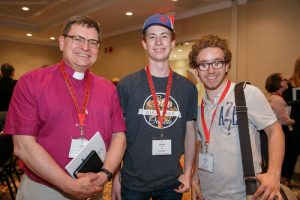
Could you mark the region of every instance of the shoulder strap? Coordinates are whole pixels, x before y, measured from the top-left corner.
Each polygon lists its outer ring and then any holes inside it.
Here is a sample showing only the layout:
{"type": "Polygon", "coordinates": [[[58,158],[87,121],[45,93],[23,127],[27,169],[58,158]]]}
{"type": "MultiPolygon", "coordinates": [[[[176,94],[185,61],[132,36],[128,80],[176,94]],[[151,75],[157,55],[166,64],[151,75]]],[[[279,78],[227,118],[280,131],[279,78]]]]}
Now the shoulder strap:
{"type": "Polygon", "coordinates": [[[248,121],[247,109],[244,92],[244,87],[249,83],[245,82],[241,82],[235,85],[235,100],[237,116],[238,124],[239,135],[241,154],[242,160],[243,170],[246,186],[246,191],[247,195],[253,195],[257,188],[255,177],[255,173],[254,169],[252,151],[249,132],[248,121]]]}

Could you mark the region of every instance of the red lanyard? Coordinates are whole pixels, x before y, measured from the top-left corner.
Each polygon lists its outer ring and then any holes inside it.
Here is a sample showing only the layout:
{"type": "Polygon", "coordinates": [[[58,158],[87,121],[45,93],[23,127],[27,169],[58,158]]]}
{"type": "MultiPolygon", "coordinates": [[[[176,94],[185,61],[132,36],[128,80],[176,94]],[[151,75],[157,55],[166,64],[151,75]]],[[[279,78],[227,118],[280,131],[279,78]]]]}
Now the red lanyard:
{"type": "Polygon", "coordinates": [[[172,82],[172,71],[170,67],[170,72],[168,78],[167,86],[166,90],[166,94],[164,103],[163,112],[161,116],[159,105],[158,107],[158,102],[155,89],[154,86],[154,85],[150,72],[148,64],[146,67],[146,72],[149,85],[152,96],[154,103],[154,104],[159,122],[158,125],[159,128],[163,128],[163,121],[164,123],[167,107],[169,100],[171,90],[172,82]]]}
{"type": "Polygon", "coordinates": [[[83,136],[84,122],[86,118],[86,110],[90,92],[90,79],[87,72],[87,79],[86,83],[85,88],[84,98],[81,110],[80,110],[78,101],[76,95],[75,90],[71,82],[67,73],[64,68],[64,63],[62,60],[60,63],[60,70],[65,81],[71,96],[77,112],[79,121],[79,125],[81,132],[81,136],[83,136]]]}
{"type": "Polygon", "coordinates": [[[206,140],[206,144],[208,144],[210,140],[210,132],[215,115],[219,105],[224,99],[230,87],[231,83],[228,79],[226,86],[223,91],[219,100],[216,107],[213,112],[212,118],[209,129],[207,127],[204,114],[204,102],[202,99],[201,106],[201,120],[204,133],[206,140]]]}

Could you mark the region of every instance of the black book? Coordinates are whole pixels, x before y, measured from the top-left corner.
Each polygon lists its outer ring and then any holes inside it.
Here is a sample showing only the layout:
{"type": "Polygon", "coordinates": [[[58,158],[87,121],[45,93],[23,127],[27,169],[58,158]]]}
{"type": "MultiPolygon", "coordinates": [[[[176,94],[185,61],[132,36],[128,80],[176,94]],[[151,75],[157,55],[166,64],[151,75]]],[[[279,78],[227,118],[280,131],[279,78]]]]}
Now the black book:
{"type": "Polygon", "coordinates": [[[74,176],[77,177],[77,173],[84,173],[91,172],[98,173],[101,169],[103,165],[103,162],[95,150],[92,150],[89,154],[82,162],[74,172],[74,176]]]}

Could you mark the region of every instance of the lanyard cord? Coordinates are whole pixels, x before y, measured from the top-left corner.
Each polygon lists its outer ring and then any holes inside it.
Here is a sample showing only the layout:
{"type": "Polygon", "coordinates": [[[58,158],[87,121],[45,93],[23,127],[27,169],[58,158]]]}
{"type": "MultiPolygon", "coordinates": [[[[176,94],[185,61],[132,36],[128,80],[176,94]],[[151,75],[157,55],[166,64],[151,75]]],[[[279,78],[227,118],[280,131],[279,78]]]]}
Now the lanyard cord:
{"type": "Polygon", "coordinates": [[[148,64],[146,67],[146,72],[149,85],[151,93],[156,111],[159,123],[158,122],[158,127],[162,129],[163,127],[163,123],[165,119],[166,112],[169,100],[171,90],[172,82],[172,70],[170,67],[170,72],[168,78],[167,86],[166,90],[166,94],[164,103],[163,112],[161,116],[159,105],[158,107],[158,102],[155,89],[154,86],[154,85],[150,72],[148,64]]]}
{"type": "Polygon", "coordinates": [[[75,90],[67,73],[64,68],[64,63],[62,60],[60,63],[60,71],[64,79],[67,86],[69,92],[72,98],[75,108],[77,112],[79,121],[79,125],[81,132],[81,136],[83,137],[84,122],[86,118],[86,110],[89,97],[90,93],[90,78],[88,72],[87,75],[87,80],[85,85],[84,98],[82,106],[82,107],[80,110],[78,99],[77,99],[75,90]]]}
{"type": "Polygon", "coordinates": [[[216,107],[213,112],[212,118],[209,129],[207,127],[204,114],[204,101],[202,98],[201,107],[201,120],[204,133],[206,140],[206,144],[208,144],[210,140],[210,133],[211,129],[215,116],[217,109],[220,104],[224,99],[230,87],[231,83],[228,79],[226,86],[223,91],[219,100],[216,107]]]}

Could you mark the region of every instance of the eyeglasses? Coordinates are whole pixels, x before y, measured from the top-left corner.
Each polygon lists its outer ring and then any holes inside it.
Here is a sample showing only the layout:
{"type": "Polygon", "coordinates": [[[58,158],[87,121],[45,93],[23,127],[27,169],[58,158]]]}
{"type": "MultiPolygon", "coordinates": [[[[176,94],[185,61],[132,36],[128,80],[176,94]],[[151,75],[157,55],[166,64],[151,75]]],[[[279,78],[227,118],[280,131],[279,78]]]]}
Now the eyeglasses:
{"type": "Polygon", "coordinates": [[[202,71],[207,71],[211,65],[214,69],[221,69],[224,65],[227,62],[225,61],[220,60],[216,60],[212,62],[203,62],[199,64],[198,63],[198,68],[202,71]]]}
{"type": "Polygon", "coordinates": [[[85,42],[86,41],[88,42],[88,46],[91,48],[96,49],[98,49],[100,45],[100,41],[93,39],[87,39],[83,37],[77,35],[71,36],[73,35],[64,35],[64,37],[67,37],[72,39],[72,43],[75,45],[83,45],[85,42]]]}

